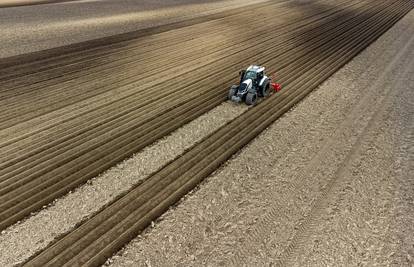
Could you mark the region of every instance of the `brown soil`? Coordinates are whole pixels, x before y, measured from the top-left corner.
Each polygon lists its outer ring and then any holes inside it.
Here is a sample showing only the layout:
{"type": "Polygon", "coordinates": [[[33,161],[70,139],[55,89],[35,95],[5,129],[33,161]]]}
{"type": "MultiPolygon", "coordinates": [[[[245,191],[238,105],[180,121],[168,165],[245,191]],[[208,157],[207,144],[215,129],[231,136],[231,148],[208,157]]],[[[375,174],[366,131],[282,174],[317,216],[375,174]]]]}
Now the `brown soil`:
{"type": "Polygon", "coordinates": [[[250,5],[267,1],[265,0],[212,0],[206,1],[198,0],[80,0],[0,0],[0,7],[0,58],[2,58],[48,49],[114,35],[167,24],[200,17],[240,7],[246,7],[250,5]]]}
{"type": "Polygon", "coordinates": [[[147,147],[133,156],[83,185],[61,198],[55,200],[51,206],[46,207],[36,214],[31,215],[28,219],[5,229],[0,236],[0,247],[2,251],[2,257],[0,257],[0,266],[8,266],[26,261],[30,256],[43,249],[56,238],[72,230],[80,223],[94,214],[121,194],[129,190],[136,184],[141,182],[153,173],[180,155],[207,136],[245,111],[248,106],[231,104],[226,102],[206,113],[153,144],[147,147]]]}
{"type": "Polygon", "coordinates": [[[411,12],[391,30],[261,135],[237,156],[231,160],[177,206],[169,211],[149,229],[109,261],[115,266],[145,265],[150,266],[194,266],[201,265],[264,266],[275,264],[290,266],[352,265],[409,266],[413,265],[414,220],[412,158],[413,111],[411,107],[414,100],[413,30],[414,12],[411,12]]]}
{"type": "MultiPolygon", "coordinates": [[[[277,65],[284,64],[282,78],[300,74],[301,68],[295,72],[291,69],[309,60],[308,56],[315,56],[316,51],[309,55],[305,52],[319,45],[329,46],[325,39],[336,37],[334,23],[324,30],[317,28],[325,21],[350,25],[352,16],[349,11],[360,7],[369,12],[369,5],[352,3],[347,6],[326,5],[322,2],[313,8],[304,8],[303,5],[270,3],[256,6],[256,11],[263,14],[240,33],[239,16],[250,11],[235,11],[220,18],[148,37],[126,40],[50,57],[47,52],[39,54],[47,58],[29,63],[5,67],[0,78],[1,90],[0,102],[4,108],[0,112],[0,230],[19,220],[121,161],[160,138],[216,106],[226,99],[228,85],[234,81],[238,70],[244,67],[246,61],[261,62],[267,65],[269,73],[273,73],[277,65]],[[255,27],[273,19],[271,26],[263,27],[258,31],[255,27]],[[273,30],[274,25],[283,25],[277,31],[273,30]],[[273,14],[277,11],[281,13],[276,18],[273,14]],[[334,34],[324,36],[325,31],[334,34]]],[[[396,2],[396,9],[401,6],[396,2]]]]}
{"type": "MultiPolygon", "coordinates": [[[[412,8],[412,3],[398,2],[391,3],[387,1],[380,5],[360,6],[356,16],[352,16],[347,22],[334,27],[331,34],[322,34],[322,28],[316,28],[320,38],[319,42],[304,47],[304,50],[294,54],[286,53],[287,59],[292,59],[292,64],[286,63],[286,67],[279,72],[279,79],[286,85],[284,91],[271,97],[250,109],[193,147],[181,156],[132,189],[101,211],[27,262],[29,266],[58,265],[77,265],[84,264],[95,266],[103,263],[109,255],[115,252],[157,218],[184,195],[218,167],[222,163],[246,144],[327,78],[401,18],[412,8]],[[294,58],[298,54],[307,55],[302,58],[294,58]]],[[[348,149],[358,140],[359,130],[365,128],[366,119],[358,117],[359,112],[351,112],[351,117],[337,128],[338,136],[340,149],[348,149]],[[357,121],[356,131],[343,131],[352,125],[353,118],[357,121]],[[352,143],[346,143],[349,138],[352,143]]],[[[297,186],[306,190],[310,193],[325,180],[319,179],[319,185],[309,179],[301,179],[297,186]]],[[[330,150],[322,149],[321,155],[315,159],[320,160],[326,157],[333,158],[330,150]]],[[[243,252],[233,258],[236,266],[246,261],[241,258],[247,253],[243,252]]],[[[304,176],[315,173],[314,167],[322,164],[311,164],[304,176]]],[[[292,251],[297,238],[293,239],[287,247],[287,252],[292,251]]],[[[283,262],[292,253],[283,253],[278,261],[283,262]]],[[[369,100],[363,97],[361,107],[369,106],[369,100]]],[[[263,160],[266,157],[252,157],[250,161],[263,160]]],[[[306,219],[297,226],[301,228],[308,223],[306,219]]],[[[306,200],[306,194],[295,194],[295,196],[304,196],[300,200],[306,200]]],[[[325,181],[328,186],[334,179],[329,179],[325,181]]],[[[335,155],[338,149],[335,145],[332,153],[335,155]]],[[[291,161],[299,167],[301,161],[291,161]]],[[[260,164],[250,165],[245,162],[245,166],[260,166],[260,164]]],[[[286,191],[285,199],[289,198],[289,191],[286,191]]],[[[305,36],[310,36],[311,32],[307,31],[305,36]]],[[[252,234],[252,239],[256,239],[256,234],[252,234]]],[[[327,191],[322,190],[322,197],[327,191]]],[[[249,247],[247,242],[243,249],[249,247]]],[[[271,215],[269,221],[274,221],[271,215]]],[[[294,236],[300,236],[300,231],[294,236]]],[[[375,90],[378,86],[372,86],[375,90]]],[[[279,64],[284,61],[278,60],[279,64]]]]}
{"type": "MultiPolygon", "coordinates": [[[[8,109],[1,122],[2,168],[0,172],[0,228],[5,227],[55,199],[147,145],[214,107],[225,98],[226,86],[235,76],[222,73],[235,73],[247,59],[262,62],[271,70],[279,65],[279,79],[285,84],[285,90],[263,102],[221,128],[124,195],[117,196],[117,200],[31,260],[29,264],[34,266],[72,264],[96,265],[101,263],[209,174],[334,72],[397,21],[412,8],[412,2],[388,1],[370,3],[350,2],[345,5],[332,5],[326,0],[311,5],[290,3],[283,5],[269,3],[255,6],[255,10],[263,16],[256,16],[243,36],[237,30],[242,9],[227,13],[206,22],[186,25],[187,27],[140,38],[125,38],[102,48],[88,47],[88,53],[77,48],[61,55],[56,54],[56,50],[36,55],[37,61],[18,66],[5,62],[1,77],[3,100],[8,109]],[[154,96],[153,89],[166,84],[167,88],[154,96]],[[265,19],[268,24],[258,32],[255,23],[262,26],[265,19]],[[286,10],[279,16],[274,16],[274,10],[286,10]],[[216,75],[206,75],[212,70],[221,70],[216,75]],[[273,27],[279,23],[284,26],[275,31],[273,27]],[[194,39],[202,30],[203,35],[194,39]],[[146,77],[150,72],[154,77],[146,77]],[[218,45],[222,40],[224,47],[218,45]]],[[[374,87],[361,97],[361,102],[342,124],[334,126],[333,136],[325,140],[320,138],[302,148],[310,155],[314,144],[323,146],[307,166],[292,151],[285,150],[290,157],[284,166],[297,168],[306,167],[298,174],[299,180],[279,180],[280,184],[275,185],[269,182],[280,178],[272,170],[270,162],[266,162],[271,146],[264,157],[251,155],[240,170],[254,171],[261,175],[273,175],[266,185],[266,191],[259,195],[253,194],[249,203],[264,203],[269,216],[265,216],[259,231],[248,233],[244,244],[231,260],[235,265],[252,260],[252,264],[261,259],[257,257],[245,257],[257,240],[267,240],[268,232],[261,233],[283,212],[290,223],[297,221],[292,236],[287,236],[292,229],[288,227],[278,235],[288,248],[277,256],[279,263],[291,260],[301,245],[307,229],[312,227],[314,215],[323,205],[313,193],[319,192],[322,197],[329,194],[333,179],[328,175],[339,163],[344,162],[369,123],[368,107],[375,106],[377,98],[371,96],[374,87]],[[337,155],[338,149],[343,151],[325,173],[320,174],[318,166],[337,155]],[[313,204],[292,214],[292,204],[300,207],[301,202],[313,204]],[[300,202],[280,203],[292,196],[299,197],[300,202]],[[278,191],[278,198],[274,199],[270,193],[278,191]]],[[[253,221],[245,221],[250,217],[240,218],[238,224],[248,223],[253,226],[263,208],[259,206],[253,221]]],[[[255,182],[246,192],[261,189],[262,183],[255,182]]],[[[237,210],[230,204],[221,211],[237,210]]],[[[228,187],[219,192],[226,199],[228,187]]],[[[332,127],[323,120],[319,126],[332,127]]],[[[288,139],[278,147],[290,144],[288,139]]],[[[261,255],[264,249],[253,250],[261,255]]],[[[237,225],[225,224],[227,229],[237,225]]],[[[220,253],[227,253],[225,248],[220,253]]]]}

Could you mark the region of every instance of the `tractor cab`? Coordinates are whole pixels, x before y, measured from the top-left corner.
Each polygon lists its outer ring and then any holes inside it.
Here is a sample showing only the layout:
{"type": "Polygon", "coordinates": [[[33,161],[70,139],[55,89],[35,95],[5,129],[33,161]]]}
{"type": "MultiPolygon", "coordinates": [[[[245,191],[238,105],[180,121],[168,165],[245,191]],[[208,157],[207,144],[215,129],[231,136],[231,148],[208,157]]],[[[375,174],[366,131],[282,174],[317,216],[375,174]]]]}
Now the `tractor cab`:
{"type": "Polygon", "coordinates": [[[265,68],[260,66],[252,65],[246,70],[242,70],[240,73],[241,78],[240,83],[241,84],[245,81],[250,79],[252,81],[252,85],[255,87],[259,86],[260,83],[265,75],[264,72],[265,68]]]}

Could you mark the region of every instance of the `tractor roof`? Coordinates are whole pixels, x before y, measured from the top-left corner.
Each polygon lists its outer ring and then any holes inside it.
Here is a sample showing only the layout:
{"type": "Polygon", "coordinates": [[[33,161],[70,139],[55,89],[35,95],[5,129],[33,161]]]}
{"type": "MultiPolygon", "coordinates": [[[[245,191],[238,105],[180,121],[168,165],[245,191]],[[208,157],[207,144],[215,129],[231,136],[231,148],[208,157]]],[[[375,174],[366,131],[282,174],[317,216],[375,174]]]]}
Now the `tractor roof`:
{"type": "Polygon", "coordinates": [[[265,70],[265,67],[263,67],[256,65],[252,65],[248,67],[247,70],[248,71],[250,71],[261,72],[265,70]]]}

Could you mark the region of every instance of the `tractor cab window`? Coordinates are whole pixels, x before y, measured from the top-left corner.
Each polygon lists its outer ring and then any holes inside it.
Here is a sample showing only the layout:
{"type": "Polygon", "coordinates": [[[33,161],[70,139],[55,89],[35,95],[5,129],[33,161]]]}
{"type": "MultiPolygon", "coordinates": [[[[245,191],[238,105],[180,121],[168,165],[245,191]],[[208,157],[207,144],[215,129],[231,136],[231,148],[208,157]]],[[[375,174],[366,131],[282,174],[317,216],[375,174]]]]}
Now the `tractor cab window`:
{"type": "Polygon", "coordinates": [[[262,79],[264,75],[263,71],[259,72],[257,74],[257,79],[260,80],[262,79]]]}
{"type": "Polygon", "coordinates": [[[256,78],[256,72],[252,71],[248,71],[245,73],[244,80],[249,79],[255,80],[256,78]]]}

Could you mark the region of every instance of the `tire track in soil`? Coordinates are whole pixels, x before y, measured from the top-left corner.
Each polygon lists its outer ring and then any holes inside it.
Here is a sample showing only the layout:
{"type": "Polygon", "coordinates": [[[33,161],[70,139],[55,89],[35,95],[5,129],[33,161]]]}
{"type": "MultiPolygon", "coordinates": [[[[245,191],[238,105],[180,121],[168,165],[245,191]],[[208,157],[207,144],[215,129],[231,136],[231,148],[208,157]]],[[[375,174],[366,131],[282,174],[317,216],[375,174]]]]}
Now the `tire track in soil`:
{"type": "MultiPolygon", "coordinates": [[[[326,165],[324,158],[333,148],[334,143],[343,138],[342,135],[345,129],[353,128],[358,129],[358,127],[353,127],[354,123],[362,120],[362,118],[355,118],[359,116],[364,117],[367,114],[366,109],[371,106],[368,103],[374,99],[377,94],[377,88],[386,83],[386,75],[388,75],[408,49],[414,38],[412,38],[404,45],[403,49],[399,51],[384,71],[379,79],[369,88],[364,90],[364,92],[358,103],[352,109],[347,118],[324,144],[317,153],[306,166],[299,175],[303,179],[299,179],[298,183],[290,185],[291,194],[296,194],[302,191],[297,189],[307,185],[301,185],[300,181],[307,180],[305,176],[312,176],[316,174],[321,166],[326,165]]],[[[272,207],[268,213],[263,216],[257,224],[261,227],[256,227],[246,234],[246,240],[243,242],[252,242],[254,239],[258,244],[266,235],[266,233],[270,233],[273,226],[272,222],[279,221],[276,219],[284,213],[277,207],[272,207]]],[[[231,265],[236,266],[242,266],[245,261],[244,255],[249,255],[249,247],[241,245],[235,256],[231,260],[231,265]]],[[[411,35],[409,33],[405,39],[409,39],[411,35]]],[[[409,27],[405,32],[410,32],[409,27]]],[[[364,72],[360,75],[366,76],[364,72]]]]}
{"type": "MultiPolygon", "coordinates": [[[[412,193],[413,176],[403,176],[399,175],[401,168],[397,150],[401,151],[399,145],[410,146],[410,142],[404,139],[403,134],[413,127],[406,121],[412,113],[411,107],[406,105],[408,99],[412,99],[408,89],[413,88],[413,66],[402,61],[393,72],[398,81],[392,84],[392,98],[385,103],[386,112],[370,133],[372,136],[348,170],[346,179],[334,189],[333,197],[326,207],[326,212],[322,213],[308,240],[300,250],[295,261],[296,266],[319,266],[321,262],[325,265],[344,265],[411,266],[413,261],[411,248],[414,241],[413,230],[413,203],[411,199],[412,193]],[[407,68],[411,68],[411,74],[400,75],[407,68]]],[[[409,159],[410,155],[406,153],[403,160],[409,159]]],[[[406,55],[414,59],[414,54],[406,55]]]]}
{"type": "MultiPolygon", "coordinates": [[[[395,104],[398,111],[397,116],[394,120],[400,124],[395,127],[400,130],[403,126],[403,131],[396,131],[395,136],[399,137],[398,142],[396,142],[396,163],[395,172],[400,182],[396,191],[396,197],[399,201],[396,213],[404,214],[403,219],[400,217],[394,219],[398,229],[407,229],[406,232],[412,234],[407,234],[400,237],[401,241],[398,246],[396,258],[400,260],[399,262],[392,262],[393,265],[398,265],[402,262],[405,262],[409,265],[414,265],[413,235],[414,231],[414,202],[413,198],[414,188],[414,160],[414,146],[413,142],[414,138],[414,111],[412,108],[414,105],[414,90],[405,90],[400,97],[402,99],[395,104]]],[[[413,81],[413,76],[410,77],[413,81]]]]}
{"type": "MultiPolygon", "coordinates": [[[[333,176],[322,190],[320,195],[313,204],[309,212],[301,223],[297,226],[298,230],[294,235],[288,246],[277,262],[276,266],[293,266],[298,253],[304,245],[318,222],[318,219],[321,215],[332,197],[335,187],[339,186],[346,178],[346,174],[353,162],[355,162],[362,150],[371,140],[375,136],[369,136],[369,132],[381,122],[380,118],[386,113],[386,105],[384,105],[396,92],[392,90],[393,86],[389,86],[385,93],[381,92],[378,100],[374,101],[375,105],[366,103],[370,100],[375,99],[375,95],[378,95],[378,89],[383,84],[387,82],[386,78],[393,70],[397,64],[401,64],[400,60],[413,50],[414,35],[386,68],[377,81],[370,89],[370,94],[365,95],[364,99],[360,103],[359,107],[356,108],[340,128],[335,136],[329,140],[327,145],[310,164],[311,167],[316,168],[324,163],[318,160],[336,139],[344,138],[340,136],[345,128],[349,128],[353,121],[362,121],[368,112],[364,112],[364,108],[370,110],[370,106],[376,108],[370,112],[371,116],[368,122],[356,136],[350,136],[356,139],[352,145],[351,149],[333,176]]],[[[414,65],[414,61],[409,57],[405,57],[411,60],[405,73],[401,74],[401,78],[408,73],[414,65]]]]}

